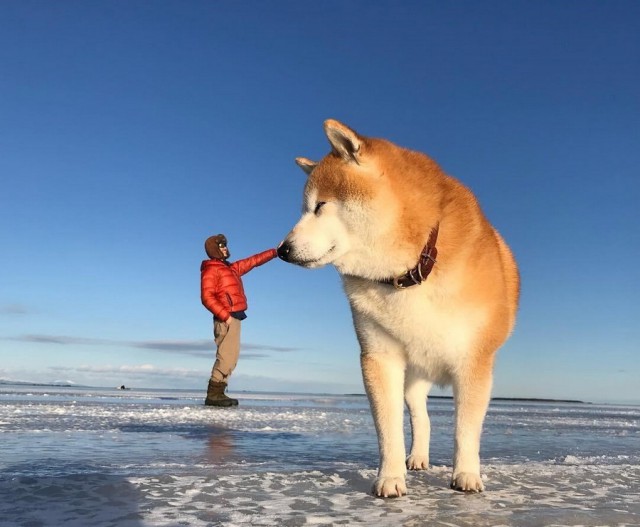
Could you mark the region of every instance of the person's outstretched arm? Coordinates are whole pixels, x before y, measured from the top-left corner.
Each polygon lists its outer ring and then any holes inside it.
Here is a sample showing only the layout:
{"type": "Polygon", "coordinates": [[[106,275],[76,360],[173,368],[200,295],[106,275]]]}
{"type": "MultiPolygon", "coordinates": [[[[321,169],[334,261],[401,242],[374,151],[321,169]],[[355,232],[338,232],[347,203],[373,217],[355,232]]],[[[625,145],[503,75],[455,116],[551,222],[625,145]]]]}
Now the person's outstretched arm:
{"type": "Polygon", "coordinates": [[[235,266],[239,274],[241,275],[245,274],[254,268],[263,264],[277,257],[277,253],[275,248],[254,255],[244,259],[234,262],[231,266],[235,266]]]}

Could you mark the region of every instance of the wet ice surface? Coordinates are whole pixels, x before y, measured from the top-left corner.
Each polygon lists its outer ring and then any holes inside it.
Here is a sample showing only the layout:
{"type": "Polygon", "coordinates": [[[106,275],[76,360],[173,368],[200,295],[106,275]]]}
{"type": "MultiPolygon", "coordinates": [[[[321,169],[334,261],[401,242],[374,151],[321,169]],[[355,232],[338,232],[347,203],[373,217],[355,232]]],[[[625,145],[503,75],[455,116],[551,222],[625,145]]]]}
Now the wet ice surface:
{"type": "Polygon", "coordinates": [[[231,410],[202,407],[202,393],[178,391],[126,391],[67,388],[30,388],[2,386],[0,392],[0,526],[237,526],[361,525],[508,526],[601,526],[640,525],[640,407],[517,403],[493,403],[484,428],[482,456],[486,493],[475,495],[458,494],[448,489],[453,445],[452,403],[448,400],[429,400],[432,422],[432,469],[408,474],[409,496],[397,499],[376,499],[369,494],[378,459],[376,438],[366,398],[358,397],[239,394],[240,406],[231,410]]]}

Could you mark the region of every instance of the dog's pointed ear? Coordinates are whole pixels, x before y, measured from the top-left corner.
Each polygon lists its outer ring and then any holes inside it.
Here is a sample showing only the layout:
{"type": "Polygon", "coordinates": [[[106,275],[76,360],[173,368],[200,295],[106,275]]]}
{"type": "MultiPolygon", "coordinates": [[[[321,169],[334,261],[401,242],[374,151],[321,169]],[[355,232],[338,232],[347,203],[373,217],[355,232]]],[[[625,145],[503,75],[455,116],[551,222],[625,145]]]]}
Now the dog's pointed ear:
{"type": "Polygon", "coordinates": [[[354,160],[357,164],[362,144],[362,140],[357,133],[345,125],[333,119],[325,120],[324,129],[328,139],[334,150],[339,155],[344,159],[349,161],[354,160]]]}
{"type": "Polygon", "coordinates": [[[295,160],[296,164],[308,175],[312,174],[311,173],[317,165],[317,163],[306,158],[302,157],[297,157],[295,160]]]}

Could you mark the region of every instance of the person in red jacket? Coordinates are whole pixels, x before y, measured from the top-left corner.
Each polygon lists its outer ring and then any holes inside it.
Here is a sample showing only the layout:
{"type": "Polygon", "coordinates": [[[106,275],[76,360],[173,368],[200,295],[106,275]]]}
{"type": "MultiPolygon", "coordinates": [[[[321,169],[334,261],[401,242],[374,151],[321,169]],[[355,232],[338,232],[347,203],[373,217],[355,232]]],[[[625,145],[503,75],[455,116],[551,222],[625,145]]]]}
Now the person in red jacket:
{"type": "Polygon", "coordinates": [[[241,277],[252,269],[277,257],[276,249],[271,249],[232,263],[227,262],[230,255],[226,237],[222,234],[209,237],[205,242],[205,250],[209,259],[201,263],[201,302],[214,315],[214,336],[217,347],[216,358],[209,381],[205,405],[226,407],[239,405],[237,399],[230,398],[225,393],[229,378],[236,366],[240,350],[240,335],[241,321],[246,318],[247,302],[241,277]]]}

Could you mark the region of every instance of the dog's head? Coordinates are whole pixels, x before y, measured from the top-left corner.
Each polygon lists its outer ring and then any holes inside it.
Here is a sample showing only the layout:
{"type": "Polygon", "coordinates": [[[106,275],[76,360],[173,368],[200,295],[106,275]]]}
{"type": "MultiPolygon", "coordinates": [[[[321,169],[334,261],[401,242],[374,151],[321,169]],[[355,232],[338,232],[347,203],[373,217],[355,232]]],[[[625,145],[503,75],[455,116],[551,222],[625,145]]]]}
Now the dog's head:
{"type": "Polygon", "coordinates": [[[297,158],[296,162],[308,176],[304,192],[301,218],[279,247],[278,254],[282,260],[309,268],[315,268],[330,264],[335,265],[339,272],[374,279],[382,278],[413,261],[420,250],[409,246],[407,232],[401,233],[403,210],[401,195],[389,172],[395,171],[404,150],[384,140],[364,137],[338,121],[329,120],[324,123],[324,130],[332,148],[331,152],[317,163],[305,158],[297,158]]]}

